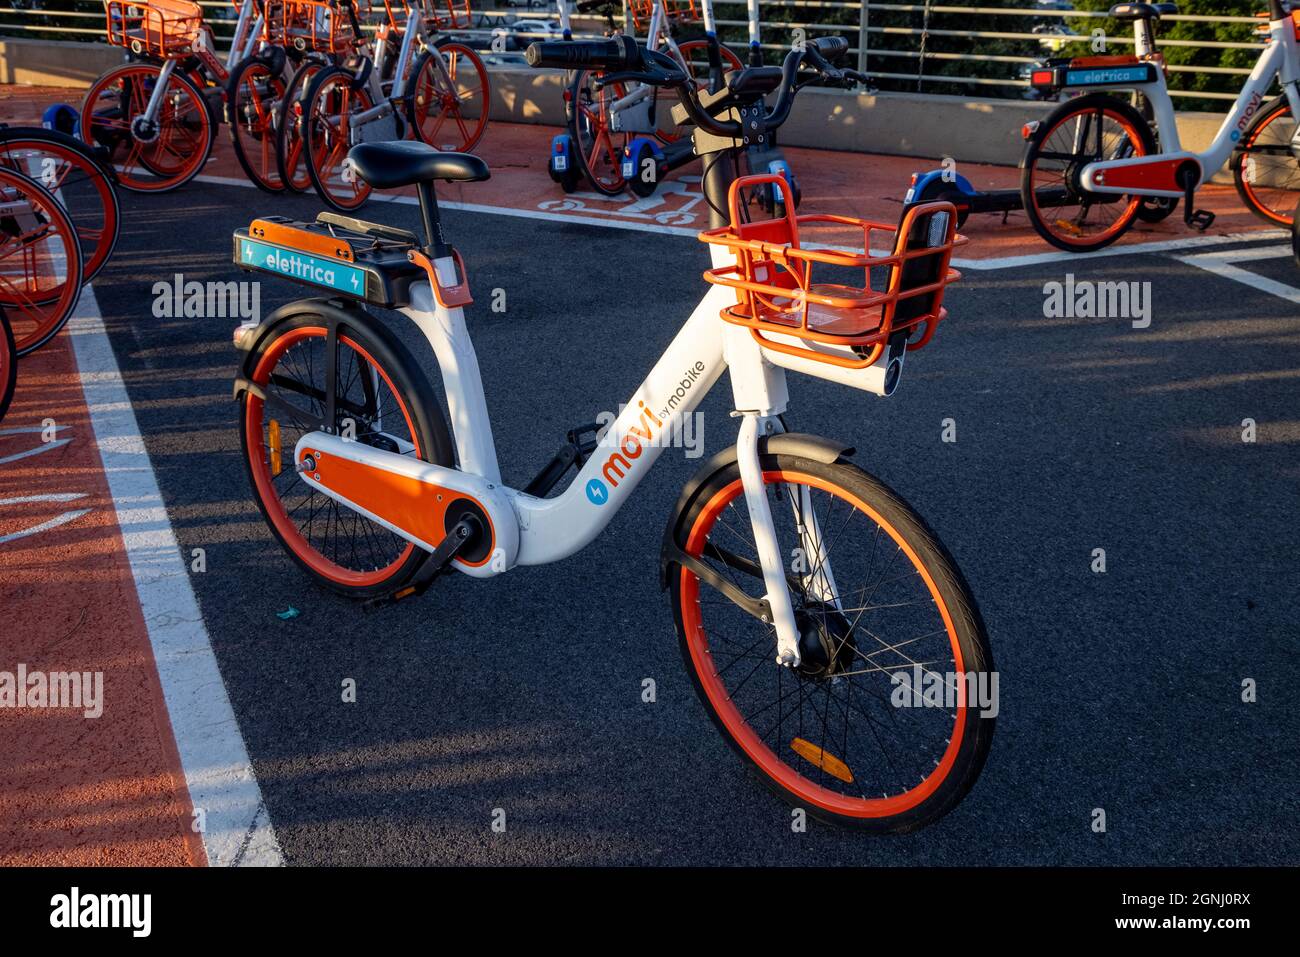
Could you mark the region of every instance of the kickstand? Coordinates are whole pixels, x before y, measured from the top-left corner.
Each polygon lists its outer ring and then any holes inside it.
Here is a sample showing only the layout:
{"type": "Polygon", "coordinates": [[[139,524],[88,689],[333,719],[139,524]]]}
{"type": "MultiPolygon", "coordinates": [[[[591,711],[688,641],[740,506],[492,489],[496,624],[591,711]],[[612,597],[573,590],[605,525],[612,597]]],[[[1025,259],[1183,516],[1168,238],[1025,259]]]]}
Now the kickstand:
{"type": "Polygon", "coordinates": [[[480,523],[473,516],[467,515],[454,525],[408,584],[390,595],[373,598],[363,603],[363,609],[369,611],[390,605],[406,598],[422,595],[457,555],[481,529],[480,523]]]}

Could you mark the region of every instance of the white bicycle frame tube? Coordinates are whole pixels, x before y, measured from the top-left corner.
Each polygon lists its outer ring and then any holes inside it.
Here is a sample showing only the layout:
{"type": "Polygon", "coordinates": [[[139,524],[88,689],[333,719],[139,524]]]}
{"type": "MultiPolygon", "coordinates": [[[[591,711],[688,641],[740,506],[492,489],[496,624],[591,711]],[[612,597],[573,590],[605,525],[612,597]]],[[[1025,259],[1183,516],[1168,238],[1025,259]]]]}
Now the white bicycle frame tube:
{"type": "Polygon", "coordinates": [[[1135,90],[1144,94],[1152,106],[1161,141],[1159,153],[1152,156],[1112,160],[1089,164],[1082,172],[1081,181],[1084,188],[1092,192],[1181,198],[1182,191],[1140,189],[1129,186],[1108,186],[1097,181],[1097,175],[1111,169],[1142,165],[1157,158],[1171,160],[1185,159],[1197,163],[1201,170],[1200,182],[1204,182],[1227,163],[1237,143],[1255,116],[1265,103],[1274,77],[1278,77],[1290,104],[1293,117],[1300,117],[1300,46],[1296,40],[1293,21],[1289,18],[1270,22],[1270,43],[1264,48],[1259,59],[1208,148],[1201,154],[1183,150],[1179,139],[1175,114],[1163,71],[1158,70],[1153,83],[1111,87],[1100,87],[1096,89],[1135,90]]]}
{"type": "MultiPolygon", "coordinates": [[[[408,69],[412,61],[416,44],[422,42],[425,25],[419,5],[408,3],[408,14],[394,70],[393,84],[389,96],[383,95],[382,80],[388,57],[388,44],[380,42],[380,36],[375,37],[375,51],[366,89],[375,105],[368,109],[349,116],[349,126],[352,130],[393,113],[393,101],[404,96],[408,69]]],[[[334,126],[337,122],[337,118],[331,116],[328,121],[334,126]]]]}

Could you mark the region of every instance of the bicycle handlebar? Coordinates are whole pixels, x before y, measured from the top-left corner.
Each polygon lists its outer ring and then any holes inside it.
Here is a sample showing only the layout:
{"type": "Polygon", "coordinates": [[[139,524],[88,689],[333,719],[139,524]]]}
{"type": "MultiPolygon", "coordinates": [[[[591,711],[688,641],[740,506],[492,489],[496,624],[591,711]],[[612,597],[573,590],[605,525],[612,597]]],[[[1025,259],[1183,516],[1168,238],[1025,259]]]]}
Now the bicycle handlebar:
{"type": "Polygon", "coordinates": [[[637,67],[641,62],[641,56],[632,37],[621,35],[607,40],[569,41],[546,41],[530,43],[525,53],[526,60],[531,67],[553,67],[567,69],[582,67],[608,71],[637,67]]]}
{"type": "MultiPolygon", "coordinates": [[[[633,38],[624,35],[600,41],[535,42],[527,48],[526,59],[530,66],[568,68],[584,67],[605,71],[596,81],[602,85],[623,82],[637,82],[674,89],[691,123],[705,131],[724,138],[741,138],[745,132],[735,120],[719,120],[700,104],[700,93],[677,61],[662,52],[638,47],[633,38]]],[[[785,55],[776,103],[764,116],[764,127],[773,130],[785,122],[797,91],[796,76],[800,67],[806,64],[827,79],[840,84],[865,82],[866,78],[856,71],[836,69],[829,61],[847,51],[849,42],[841,37],[820,37],[785,55]]],[[[731,76],[745,76],[747,71],[741,70],[731,76]]]]}

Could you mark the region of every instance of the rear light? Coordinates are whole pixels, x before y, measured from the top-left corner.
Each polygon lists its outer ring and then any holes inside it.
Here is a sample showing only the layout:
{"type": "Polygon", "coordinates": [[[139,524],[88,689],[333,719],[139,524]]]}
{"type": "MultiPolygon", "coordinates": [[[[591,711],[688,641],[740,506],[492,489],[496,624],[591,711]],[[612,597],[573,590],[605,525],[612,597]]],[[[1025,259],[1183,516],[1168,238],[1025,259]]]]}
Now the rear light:
{"type": "Polygon", "coordinates": [[[909,185],[911,186],[915,186],[919,178],[919,174],[915,172],[911,174],[909,185]]]}
{"type": "Polygon", "coordinates": [[[1022,126],[1021,131],[1022,139],[1027,140],[1031,138],[1036,131],[1039,125],[1039,121],[1031,121],[1022,126]]]}
{"type": "Polygon", "coordinates": [[[1053,73],[1050,69],[1031,72],[1031,84],[1035,86],[1048,86],[1052,84],[1053,80],[1053,73]]]}

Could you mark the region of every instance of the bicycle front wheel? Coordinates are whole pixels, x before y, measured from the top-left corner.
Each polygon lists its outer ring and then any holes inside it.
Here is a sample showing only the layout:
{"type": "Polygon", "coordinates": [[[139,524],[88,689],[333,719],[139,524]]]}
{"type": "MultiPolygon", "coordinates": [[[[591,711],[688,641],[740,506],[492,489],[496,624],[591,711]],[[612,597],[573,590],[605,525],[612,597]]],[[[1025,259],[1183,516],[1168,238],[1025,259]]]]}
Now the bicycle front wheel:
{"type": "Polygon", "coordinates": [[[1139,196],[1095,193],[1084,189],[1080,178],[1085,167],[1092,162],[1152,155],[1156,150],[1155,138],[1149,126],[1131,105],[1106,94],[1092,94],[1065,102],[1046,118],[1028,142],[1021,166],[1021,198],[1028,219],[1040,236],[1052,245],[1070,252],[1096,251],[1120,238],[1138,216],[1142,201],[1139,196]]]}
{"type": "Polygon", "coordinates": [[[83,283],[92,281],[115,250],[120,234],[120,207],[112,171],[106,168],[85,144],[73,137],[56,131],[37,128],[0,129],[0,165],[14,169],[37,181],[51,191],[61,203],[71,219],[80,242],[83,258],[83,283]]]}
{"type": "Polygon", "coordinates": [[[35,180],[0,166],[0,304],[7,312],[16,342],[16,354],[20,357],[30,353],[54,337],[67,321],[77,303],[83,279],[83,260],[80,241],[72,221],[56,198],[35,180]]]}
{"type": "Polygon", "coordinates": [[[13,333],[3,309],[0,307],[0,422],[4,418],[13,396],[16,386],[17,356],[13,333]]]}
{"type": "Polygon", "coordinates": [[[280,180],[285,187],[292,192],[303,193],[312,188],[312,180],[305,161],[302,133],[304,109],[303,99],[312,79],[325,65],[323,61],[313,58],[303,60],[290,78],[279,106],[279,119],[276,131],[276,162],[280,180]]]}
{"type": "MultiPolygon", "coordinates": [[[[971,788],[985,761],[994,729],[996,702],[992,657],[977,605],[953,560],[919,516],[893,491],[849,462],[827,463],[781,454],[763,457],[762,468],[781,552],[790,561],[787,569],[800,637],[801,665],[791,669],[777,664],[775,627],[752,617],[681,564],[669,568],[669,582],[682,655],[705,710],[728,742],[785,801],[829,822],[880,832],[907,832],[926,825],[951,810],[971,788]]],[[[704,481],[675,515],[673,534],[678,545],[753,597],[764,590],[738,465],[730,462],[704,481]]]]}
{"type": "Polygon", "coordinates": [[[1300,193],[1300,165],[1291,150],[1291,141],[1296,131],[1296,124],[1286,97],[1281,97],[1259,114],[1247,129],[1231,159],[1231,167],[1237,192],[1242,201],[1256,216],[1274,225],[1290,226],[1300,193]]]}
{"type": "Polygon", "coordinates": [[[487,70],[480,57],[472,48],[457,42],[446,42],[420,55],[412,72],[412,91],[408,101],[408,119],[418,138],[425,143],[443,151],[468,152],[475,148],[485,132],[490,110],[490,86],[487,70]]]}
{"type": "Polygon", "coordinates": [[[248,391],[241,396],[241,444],[252,490],[271,531],[298,564],[322,585],[359,598],[386,594],[406,583],[428,554],[386,528],[298,480],[293,452],[300,437],[316,429],[331,389],[335,395],[337,432],[373,447],[448,466],[452,461],[447,427],[426,378],[401,342],[380,328],[339,321],[336,314],[316,310],[308,302],[301,312],[277,323],[257,345],[248,378],[268,396],[266,400],[248,391]],[[327,352],[330,323],[339,322],[334,382],[327,380],[327,352]]]}
{"type": "Polygon", "coordinates": [[[575,75],[571,89],[569,132],[575,147],[575,160],[588,183],[599,193],[611,196],[621,194],[627,185],[621,167],[623,150],[629,139],[628,134],[611,129],[612,104],[628,95],[624,84],[610,84],[598,89],[593,81],[598,74],[590,71],[579,71],[575,75]]]}
{"type": "Polygon", "coordinates": [[[280,174],[276,153],[276,135],[285,88],[284,80],[273,71],[270,64],[263,58],[255,56],[246,59],[233,69],[227,87],[226,96],[228,125],[235,156],[248,178],[262,190],[272,193],[283,192],[285,187],[280,174]]]}
{"type": "Polygon", "coordinates": [[[215,134],[215,123],[203,94],[192,80],[178,70],[171,75],[156,120],[146,118],[146,110],[161,73],[158,65],[139,61],[123,65],[104,74],[89,90],[83,103],[80,124],[81,134],[88,144],[108,147],[122,187],[138,192],[165,192],[179,187],[199,173],[210,154],[215,134]]]}
{"type": "Polygon", "coordinates": [[[372,102],[364,88],[354,88],[354,75],[336,66],[323,69],[314,76],[303,99],[302,133],[305,163],[313,185],[320,199],[335,210],[349,212],[363,206],[371,192],[371,187],[344,165],[349,150],[358,140],[352,127],[352,117],[371,108],[372,102]]]}

